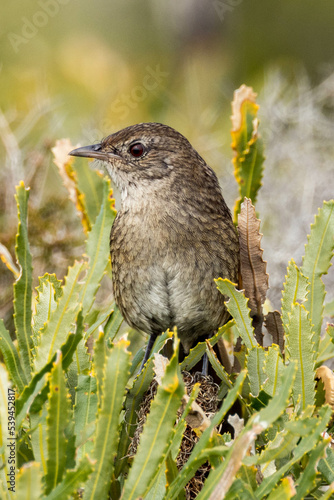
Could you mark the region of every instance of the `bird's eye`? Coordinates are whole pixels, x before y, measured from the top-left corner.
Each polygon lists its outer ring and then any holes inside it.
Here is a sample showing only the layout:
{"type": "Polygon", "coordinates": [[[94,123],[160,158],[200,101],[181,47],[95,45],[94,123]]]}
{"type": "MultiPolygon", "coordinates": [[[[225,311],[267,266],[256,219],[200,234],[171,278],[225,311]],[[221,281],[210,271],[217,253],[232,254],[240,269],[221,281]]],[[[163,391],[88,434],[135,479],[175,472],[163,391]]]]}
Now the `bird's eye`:
{"type": "Polygon", "coordinates": [[[130,146],[129,150],[132,156],[136,158],[138,158],[142,156],[143,155],[145,150],[143,144],[142,144],[139,142],[130,146]]]}

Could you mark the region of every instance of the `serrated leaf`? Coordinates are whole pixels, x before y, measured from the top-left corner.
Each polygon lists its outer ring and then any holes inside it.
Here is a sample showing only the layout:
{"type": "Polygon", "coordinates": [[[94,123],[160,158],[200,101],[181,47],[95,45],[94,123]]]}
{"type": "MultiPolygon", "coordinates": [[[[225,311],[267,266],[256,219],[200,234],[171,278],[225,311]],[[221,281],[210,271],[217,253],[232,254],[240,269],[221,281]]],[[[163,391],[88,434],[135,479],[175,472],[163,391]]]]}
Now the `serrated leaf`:
{"type": "Polygon", "coordinates": [[[180,472],[178,476],[171,484],[167,490],[165,500],[171,500],[177,497],[177,496],[193,476],[198,468],[207,460],[208,456],[205,450],[211,446],[209,444],[212,439],[212,435],[216,426],[219,425],[222,420],[237,398],[240,393],[247,373],[243,370],[238,376],[233,387],[226,396],[221,407],[212,419],[211,424],[203,433],[193,449],[185,467],[180,472]]]}
{"type": "Polygon", "coordinates": [[[276,392],[279,388],[280,381],[283,374],[284,369],[284,365],[283,360],[280,354],[280,348],[276,345],[271,345],[265,355],[264,371],[266,378],[263,388],[264,391],[271,396],[274,396],[276,392]]]}
{"type": "Polygon", "coordinates": [[[119,417],[124,397],[124,393],[128,378],[130,362],[130,354],[127,350],[129,342],[122,338],[112,349],[107,351],[107,359],[104,370],[103,395],[100,409],[98,415],[95,437],[95,446],[91,457],[97,461],[93,472],[85,487],[84,500],[93,500],[97,498],[106,498],[114,468],[114,459],[116,455],[119,438],[118,428],[119,424],[119,417]]]}
{"type": "Polygon", "coordinates": [[[290,500],[296,493],[296,491],[294,486],[293,479],[290,477],[286,477],[288,478],[283,478],[282,482],[280,483],[278,487],[274,489],[268,497],[268,500],[290,500]]]}
{"type": "Polygon", "coordinates": [[[28,380],[31,378],[32,354],[31,350],[33,346],[31,335],[32,303],[32,259],[29,247],[27,221],[28,200],[29,196],[29,189],[26,189],[22,180],[20,185],[16,187],[16,196],[18,215],[18,232],[16,236],[15,254],[20,270],[20,275],[14,284],[14,318],[16,333],[23,369],[28,380]]]}
{"type": "Polygon", "coordinates": [[[135,432],[137,417],[137,411],[144,395],[148,389],[153,379],[153,365],[154,355],[160,351],[165,344],[167,340],[171,338],[172,334],[169,330],[158,337],[154,344],[149,358],[143,369],[138,373],[133,382],[132,385],[127,392],[124,407],[125,417],[121,425],[120,438],[115,471],[115,476],[118,477],[122,471],[124,475],[128,467],[128,461],[124,459],[127,454],[130,441],[135,432]]]}
{"type": "MultiPolygon", "coordinates": [[[[24,389],[22,393],[16,403],[16,409],[17,415],[20,415],[23,407],[27,401],[33,393],[38,394],[38,390],[36,393],[36,386],[46,373],[50,372],[52,368],[54,362],[56,358],[56,352],[50,362],[45,365],[40,371],[36,373],[29,383],[24,389]]],[[[60,348],[62,355],[62,366],[65,371],[70,364],[73,356],[78,344],[82,338],[83,333],[80,327],[80,320],[81,314],[79,313],[78,317],[78,321],[77,330],[75,334],[70,334],[67,339],[65,343],[60,348]]],[[[41,399],[41,404],[43,404],[47,396],[47,393],[41,399]]],[[[39,411],[36,407],[35,412],[39,411]]]]}
{"type": "Polygon", "coordinates": [[[65,283],[62,295],[59,300],[56,308],[51,314],[50,319],[43,329],[39,332],[39,340],[36,348],[35,371],[40,371],[44,365],[50,362],[54,354],[66,340],[74,324],[80,308],[80,304],[78,297],[81,286],[79,282],[79,277],[83,267],[83,262],[76,262],[73,267],[69,268],[68,274],[65,279],[65,283]]]}
{"type": "Polygon", "coordinates": [[[233,483],[224,497],[225,500],[251,500],[256,499],[256,497],[253,492],[250,486],[249,485],[244,483],[241,479],[237,478],[233,483]]]}
{"type": "Polygon", "coordinates": [[[45,494],[49,494],[62,479],[66,463],[66,454],[67,440],[65,436],[65,430],[69,421],[68,403],[69,404],[64,374],[62,368],[62,355],[60,351],[57,354],[57,358],[50,373],[49,378],[48,410],[47,417],[47,438],[46,436],[48,454],[47,463],[47,473],[45,479],[45,494]]]}
{"type": "Polygon", "coordinates": [[[78,375],[78,385],[76,388],[76,397],[74,409],[75,434],[76,436],[76,447],[79,459],[87,454],[91,455],[94,445],[94,441],[93,437],[96,426],[96,417],[98,406],[96,379],[90,375],[78,375]]]}
{"type": "Polygon", "coordinates": [[[227,279],[219,278],[215,280],[219,291],[230,299],[225,304],[228,310],[233,317],[235,321],[238,332],[242,340],[248,349],[252,349],[258,345],[254,337],[254,332],[250,316],[250,311],[248,307],[248,300],[242,292],[236,289],[236,285],[227,279]]]}
{"type": "Polygon", "coordinates": [[[329,201],[325,201],[315,218],[314,224],[311,224],[311,231],[308,237],[308,242],[305,247],[305,255],[303,259],[302,272],[309,277],[310,283],[310,292],[307,298],[306,308],[310,313],[310,317],[311,321],[314,325],[315,339],[315,348],[317,349],[320,338],[323,310],[323,306],[325,295],[325,290],[321,278],[322,275],[327,273],[330,266],[334,247],[334,200],[329,201]]]}
{"type": "Polygon", "coordinates": [[[92,464],[88,457],[84,457],[81,461],[79,465],[76,470],[71,470],[67,471],[63,479],[49,495],[43,497],[43,500],[66,500],[72,495],[84,484],[91,473],[93,468],[92,464]]]}
{"type": "Polygon", "coordinates": [[[27,383],[27,380],[23,370],[17,350],[11,339],[9,332],[7,331],[5,327],[2,319],[0,319],[0,350],[4,358],[9,375],[13,382],[17,387],[20,394],[27,383]]]}
{"type": "Polygon", "coordinates": [[[16,489],[17,499],[22,500],[38,500],[42,493],[41,480],[42,479],[39,464],[31,462],[24,465],[20,470],[17,476],[17,487],[16,489]]]}
{"type": "Polygon", "coordinates": [[[286,329],[289,322],[289,314],[291,310],[294,303],[305,303],[308,292],[309,281],[307,277],[303,275],[301,271],[296,265],[293,259],[288,264],[286,280],[284,284],[284,288],[282,294],[282,321],[285,328],[286,329]]]}
{"type": "Polygon", "coordinates": [[[287,329],[286,348],[286,360],[290,362],[295,360],[298,364],[298,369],[293,389],[293,397],[295,406],[300,398],[300,407],[302,411],[309,405],[313,405],[315,398],[315,356],[313,338],[312,326],[308,317],[308,313],[303,305],[295,303],[292,308],[287,329]]]}
{"type": "Polygon", "coordinates": [[[326,452],[325,457],[320,460],[317,467],[320,472],[324,476],[328,483],[333,483],[334,481],[334,452],[330,446],[328,446],[326,450],[326,452]]]}
{"type": "Polygon", "coordinates": [[[263,174],[263,143],[258,134],[258,124],[257,114],[259,107],[255,101],[256,95],[250,87],[243,85],[235,91],[232,106],[232,148],[235,154],[233,160],[235,177],[238,183],[240,197],[236,202],[234,210],[234,222],[237,223],[237,216],[240,210],[240,206],[245,196],[251,199],[254,205],[255,204],[258,191],[262,184],[261,182],[263,174]]]}
{"type": "Polygon", "coordinates": [[[115,217],[115,210],[111,207],[109,198],[110,186],[110,181],[104,181],[103,200],[100,212],[92,229],[88,235],[85,252],[88,258],[88,269],[86,277],[80,293],[80,301],[82,302],[84,315],[88,313],[91,308],[95,298],[96,293],[100,285],[100,282],[103,276],[109,259],[110,249],[109,236],[110,238],[110,230],[115,217]]]}
{"type": "Polygon", "coordinates": [[[328,406],[324,406],[319,411],[319,418],[315,418],[309,434],[301,439],[294,449],[293,457],[288,461],[281,465],[281,467],[273,474],[263,480],[257,491],[257,497],[262,498],[270,493],[284,474],[296,463],[304,456],[308,454],[316,445],[325,429],[331,416],[331,410],[328,406]]]}
{"type": "Polygon", "coordinates": [[[294,500],[301,500],[305,499],[307,495],[316,485],[315,481],[316,477],[316,471],[317,465],[320,459],[324,455],[324,451],[328,443],[324,440],[319,442],[309,455],[308,462],[303,472],[297,481],[297,493],[294,500]]]}
{"type": "Polygon", "coordinates": [[[252,416],[245,427],[234,441],[225,457],[224,462],[210,472],[209,476],[205,482],[204,486],[197,498],[199,500],[221,498],[227,493],[235,477],[250,446],[259,434],[269,427],[285,410],[292,384],[295,366],[290,364],[285,370],[282,381],[281,387],[276,395],[268,404],[268,406],[252,416]]]}
{"type": "Polygon", "coordinates": [[[56,276],[46,273],[43,277],[39,277],[39,285],[36,290],[37,290],[36,311],[33,318],[33,340],[36,346],[38,338],[38,333],[50,319],[52,313],[55,309],[57,305],[57,301],[60,297],[62,292],[61,287],[61,281],[57,280],[56,276]]]}
{"type": "Polygon", "coordinates": [[[39,413],[30,413],[31,439],[31,444],[34,455],[35,461],[40,464],[40,468],[44,476],[46,475],[47,471],[46,463],[47,457],[46,432],[46,423],[47,409],[45,404],[43,408],[39,413]]]}
{"type": "Polygon", "coordinates": [[[240,270],[242,278],[242,285],[246,296],[249,300],[248,305],[253,314],[262,314],[262,306],[265,300],[269,284],[269,276],[266,272],[267,263],[263,259],[263,252],[261,245],[260,220],[256,218],[255,208],[252,204],[250,199],[245,198],[241,205],[241,209],[238,218],[238,227],[240,247],[240,270]]]}
{"type": "Polygon", "coordinates": [[[233,384],[230,379],[229,375],[219,361],[209,341],[209,339],[206,340],[207,346],[206,352],[207,354],[211,365],[220,379],[223,381],[227,388],[232,388],[233,384]]]}
{"type": "Polygon", "coordinates": [[[174,353],[170,361],[167,365],[165,373],[159,386],[155,397],[152,402],[149,414],[145,423],[138,448],[130,471],[124,485],[124,489],[122,497],[127,500],[136,499],[147,492],[152,481],[159,471],[165,457],[168,447],[170,439],[173,433],[173,428],[177,415],[177,411],[180,405],[181,399],[184,393],[184,386],[179,367],[178,360],[178,355],[179,339],[174,339],[174,353]]]}
{"type": "Polygon", "coordinates": [[[266,378],[264,371],[265,353],[264,349],[259,346],[251,349],[247,351],[246,358],[246,365],[248,373],[248,377],[250,386],[251,394],[255,397],[259,395],[261,387],[264,382],[266,378]]]}
{"type": "Polygon", "coordinates": [[[19,429],[24,419],[28,413],[31,406],[34,400],[37,395],[44,387],[46,383],[47,379],[47,375],[45,373],[37,382],[32,385],[31,390],[27,391],[24,395],[24,400],[20,400],[19,409],[16,414],[16,423],[17,429],[19,429]]]}

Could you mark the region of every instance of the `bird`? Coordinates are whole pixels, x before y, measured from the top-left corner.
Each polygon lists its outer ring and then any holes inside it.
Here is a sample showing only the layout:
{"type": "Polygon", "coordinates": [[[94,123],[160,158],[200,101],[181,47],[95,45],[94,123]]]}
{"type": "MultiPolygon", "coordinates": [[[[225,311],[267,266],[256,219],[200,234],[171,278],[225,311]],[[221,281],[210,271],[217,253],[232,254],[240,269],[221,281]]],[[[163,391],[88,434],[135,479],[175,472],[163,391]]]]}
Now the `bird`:
{"type": "Polygon", "coordinates": [[[228,207],[225,202],[216,174],[183,135],[170,126],[159,123],[142,123],[129,126],[108,136],[98,143],[74,149],[69,155],[102,160],[107,172],[120,191],[121,199],[120,208],[111,228],[110,245],[114,299],[124,318],[131,327],[150,334],[141,368],[145,365],[157,337],[168,329],[176,328],[185,355],[201,339],[208,338],[230,318],[223,296],[217,288],[214,278],[227,278],[237,284],[239,269],[239,238],[228,207]]]}

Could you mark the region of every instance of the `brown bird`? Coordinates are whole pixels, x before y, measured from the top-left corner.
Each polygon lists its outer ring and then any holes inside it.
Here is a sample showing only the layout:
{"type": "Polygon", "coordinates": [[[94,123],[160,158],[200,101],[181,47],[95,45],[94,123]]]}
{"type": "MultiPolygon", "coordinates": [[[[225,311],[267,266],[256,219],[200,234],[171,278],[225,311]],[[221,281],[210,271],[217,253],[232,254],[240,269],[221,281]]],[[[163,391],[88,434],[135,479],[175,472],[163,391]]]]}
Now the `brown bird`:
{"type": "Polygon", "coordinates": [[[238,237],[215,174],[184,136],[169,126],[157,123],[143,123],[128,127],[109,136],[100,143],[72,150],[69,154],[103,160],[108,173],[121,192],[121,207],[111,229],[110,244],[113,286],[115,300],[122,314],[129,325],[150,335],[142,366],[147,360],[156,337],[163,332],[176,326],[185,354],[201,338],[207,338],[230,317],[224,305],[224,296],[217,290],[214,278],[223,277],[237,283],[239,264],[239,248],[238,237]]]}

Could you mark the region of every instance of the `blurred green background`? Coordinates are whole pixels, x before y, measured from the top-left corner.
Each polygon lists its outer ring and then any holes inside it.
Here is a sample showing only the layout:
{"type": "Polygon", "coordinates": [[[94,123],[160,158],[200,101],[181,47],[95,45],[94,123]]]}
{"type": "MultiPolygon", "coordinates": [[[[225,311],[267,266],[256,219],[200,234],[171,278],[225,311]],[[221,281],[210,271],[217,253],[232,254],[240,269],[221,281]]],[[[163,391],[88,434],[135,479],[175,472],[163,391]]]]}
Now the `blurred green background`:
{"type": "MultiPolygon", "coordinates": [[[[15,186],[22,179],[31,186],[30,207],[30,237],[35,276],[56,271],[60,279],[74,258],[81,255],[84,238],[81,225],[53,162],[50,149],[58,138],[69,137],[74,144],[89,144],[127,125],[145,121],[158,121],[173,126],[186,136],[219,176],[225,198],[232,210],[237,193],[231,160],[230,116],[233,91],[245,82],[257,91],[260,107],[260,129],[266,144],[266,169],[257,207],[262,221],[264,256],[268,263],[271,290],[269,295],[275,308],[280,307],[280,293],[288,260],[293,256],[300,263],[310,223],[322,200],[333,198],[334,170],[334,2],[327,0],[259,0],[255,2],[244,0],[98,0],[94,3],[86,0],[40,0],[32,2],[13,0],[3,4],[0,25],[0,71],[1,81],[0,104],[0,240],[14,256],[16,224],[15,186]]],[[[10,322],[13,275],[0,263],[1,312],[10,322]]],[[[332,272],[328,279],[330,298],[334,297],[332,272]]]]}

